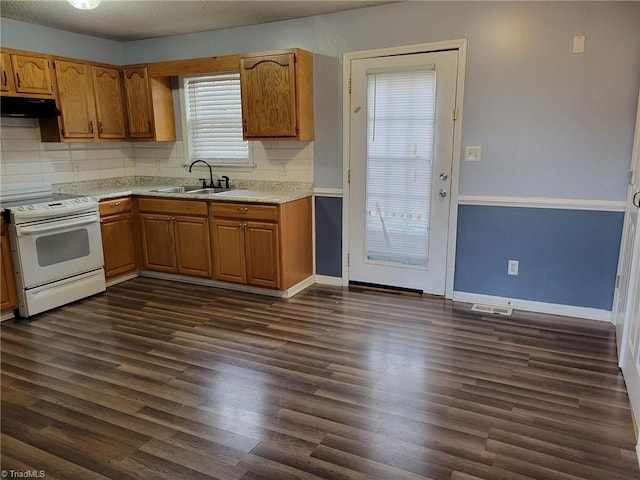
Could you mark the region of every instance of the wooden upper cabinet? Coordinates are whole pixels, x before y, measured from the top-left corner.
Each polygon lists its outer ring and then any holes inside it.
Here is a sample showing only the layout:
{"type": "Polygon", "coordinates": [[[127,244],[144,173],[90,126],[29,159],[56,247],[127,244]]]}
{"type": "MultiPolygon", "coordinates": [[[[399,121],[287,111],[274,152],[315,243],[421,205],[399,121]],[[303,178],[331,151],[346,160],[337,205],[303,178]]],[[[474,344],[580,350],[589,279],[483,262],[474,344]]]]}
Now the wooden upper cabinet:
{"type": "Polygon", "coordinates": [[[95,120],[95,108],[90,65],[84,63],[56,60],[56,76],[58,87],[59,104],[62,115],[60,123],[62,136],[69,139],[90,139],[95,137],[97,126],[95,120]]]}
{"type": "Polygon", "coordinates": [[[126,68],[123,70],[124,74],[124,83],[128,120],[129,131],[132,138],[153,138],[154,135],[152,121],[153,117],[150,87],[146,66],[137,68],[126,68]]]}
{"type": "Polygon", "coordinates": [[[12,53],[10,56],[16,93],[24,94],[53,95],[54,93],[51,70],[51,56],[42,56],[12,53]]]}
{"type": "Polygon", "coordinates": [[[10,54],[6,52],[1,52],[0,63],[0,91],[5,92],[15,92],[15,84],[12,71],[10,54]]]}
{"type": "Polygon", "coordinates": [[[313,54],[299,49],[288,50],[240,55],[240,72],[243,125],[243,135],[245,139],[271,139],[314,140],[313,90],[313,54]]]}
{"type": "Polygon", "coordinates": [[[126,101],[129,135],[132,139],[164,141],[176,141],[175,121],[170,77],[149,77],[146,65],[138,67],[127,67],[123,68],[124,88],[124,94],[126,101]]]}
{"type": "Polygon", "coordinates": [[[97,121],[98,137],[105,139],[122,139],[126,138],[126,125],[122,85],[119,68],[115,67],[104,67],[95,65],[91,67],[97,117],[97,121]]]}

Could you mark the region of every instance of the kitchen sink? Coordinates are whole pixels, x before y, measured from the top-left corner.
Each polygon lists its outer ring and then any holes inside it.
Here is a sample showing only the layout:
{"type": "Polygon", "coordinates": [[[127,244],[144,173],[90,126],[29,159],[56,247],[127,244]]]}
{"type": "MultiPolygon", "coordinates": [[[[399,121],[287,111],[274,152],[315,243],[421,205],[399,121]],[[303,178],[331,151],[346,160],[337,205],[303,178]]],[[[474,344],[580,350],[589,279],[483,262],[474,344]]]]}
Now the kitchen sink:
{"type": "Polygon", "coordinates": [[[224,192],[233,190],[234,189],[229,189],[222,187],[215,187],[211,188],[201,188],[194,190],[190,190],[185,193],[194,194],[212,194],[224,192]]]}
{"type": "Polygon", "coordinates": [[[200,195],[207,194],[212,194],[234,190],[232,189],[228,189],[223,187],[203,188],[199,186],[185,186],[165,187],[153,190],[153,192],[172,193],[177,193],[200,194],[200,195]]]}
{"type": "Polygon", "coordinates": [[[194,190],[200,190],[203,188],[199,186],[177,186],[173,187],[166,187],[153,190],[153,192],[172,193],[188,193],[194,190]]]}

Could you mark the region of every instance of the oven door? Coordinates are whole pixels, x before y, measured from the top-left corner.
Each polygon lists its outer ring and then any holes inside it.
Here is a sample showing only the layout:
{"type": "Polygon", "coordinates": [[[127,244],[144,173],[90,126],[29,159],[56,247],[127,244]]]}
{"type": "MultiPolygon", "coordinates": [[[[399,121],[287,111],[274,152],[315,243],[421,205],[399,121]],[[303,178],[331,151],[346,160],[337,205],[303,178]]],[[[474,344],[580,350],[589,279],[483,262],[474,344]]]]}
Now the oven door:
{"type": "Polygon", "coordinates": [[[104,265],[99,219],[98,213],[92,213],[60,218],[48,221],[16,225],[12,225],[11,232],[15,238],[16,256],[20,267],[22,288],[31,288],[99,268],[104,265]]]}

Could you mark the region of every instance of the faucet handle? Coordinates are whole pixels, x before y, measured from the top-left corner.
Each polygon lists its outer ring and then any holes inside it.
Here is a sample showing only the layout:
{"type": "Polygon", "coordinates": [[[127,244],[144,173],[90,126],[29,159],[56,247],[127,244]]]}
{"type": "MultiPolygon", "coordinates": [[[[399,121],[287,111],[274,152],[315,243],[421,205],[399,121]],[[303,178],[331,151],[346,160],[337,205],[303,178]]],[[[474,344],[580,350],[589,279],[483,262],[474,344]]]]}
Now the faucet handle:
{"type": "MultiPolygon", "coordinates": [[[[228,176],[224,175],[220,178],[225,180],[225,184],[224,187],[225,189],[229,189],[230,185],[229,184],[229,180],[230,180],[228,176]]],[[[222,186],[221,184],[221,180],[219,180],[219,185],[222,186]]]]}
{"type": "Polygon", "coordinates": [[[207,188],[206,179],[202,178],[197,179],[200,181],[202,181],[202,188],[207,188]]]}

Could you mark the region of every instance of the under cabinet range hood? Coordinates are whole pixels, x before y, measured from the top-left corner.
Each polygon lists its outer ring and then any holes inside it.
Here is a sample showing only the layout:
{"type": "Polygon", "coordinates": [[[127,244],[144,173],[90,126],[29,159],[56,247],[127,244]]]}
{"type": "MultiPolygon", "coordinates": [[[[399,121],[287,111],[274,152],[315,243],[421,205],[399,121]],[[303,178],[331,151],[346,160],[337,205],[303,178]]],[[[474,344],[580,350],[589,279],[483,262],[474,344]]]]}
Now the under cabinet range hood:
{"type": "Polygon", "coordinates": [[[62,115],[57,107],[54,99],[46,99],[18,97],[0,96],[0,116],[5,117],[40,118],[56,117],[62,115]]]}

